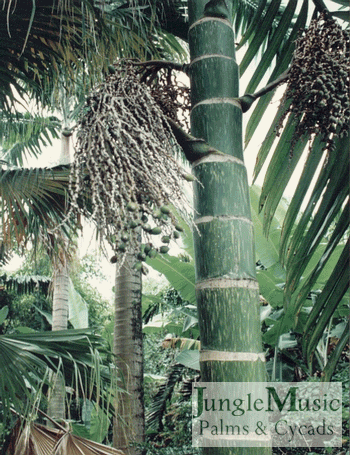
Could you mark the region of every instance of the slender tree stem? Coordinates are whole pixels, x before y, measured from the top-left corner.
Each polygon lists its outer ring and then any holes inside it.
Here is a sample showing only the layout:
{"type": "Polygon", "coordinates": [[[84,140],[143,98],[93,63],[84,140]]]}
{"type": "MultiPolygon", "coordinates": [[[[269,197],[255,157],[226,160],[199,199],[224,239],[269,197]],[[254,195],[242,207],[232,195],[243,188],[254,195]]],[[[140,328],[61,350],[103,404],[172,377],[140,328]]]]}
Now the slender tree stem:
{"type": "Polygon", "coordinates": [[[236,100],[240,102],[243,112],[247,112],[254,102],[255,100],[269,92],[273,90],[278,86],[284,82],[288,80],[289,75],[290,71],[290,67],[286,70],[275,80],[266,85],[265,87],[253,94],[245,94],[241,97],[236,100]]]}

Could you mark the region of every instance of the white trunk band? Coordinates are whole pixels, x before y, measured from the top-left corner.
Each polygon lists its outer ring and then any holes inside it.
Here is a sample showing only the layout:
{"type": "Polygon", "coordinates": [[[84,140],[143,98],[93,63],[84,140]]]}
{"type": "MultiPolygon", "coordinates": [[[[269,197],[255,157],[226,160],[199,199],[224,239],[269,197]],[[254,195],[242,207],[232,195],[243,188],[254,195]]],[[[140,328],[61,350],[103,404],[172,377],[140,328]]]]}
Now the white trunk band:
{"type": "Polygon", "coordinates": [[[202,350],[204,351],[200,351],[199,361],[205,362],[210,361],[242,361],[255,362],[259,360],[266,362],[264,353],[240,352],[216,351],[202,350]]]}
{"type": "Polygon", "coordinates": [[[239,101],[235,98],[224,98],[226,97],[218,98],[214,97],[212,98],[206,99],[199,102],[195,104],[192,108],[191,112],[198,106],[203,105],[207,105],[218,104],[222,105],[223,104],[229,104],[233,105],[238,108],[241,109],[241,105],[239,101]]]}
{"type": "Polygon", "coordinates": [[[224,154],[221,155],[217,154],[210,154],[192,163],[192,168],[193,168],[198,165],[204,163],[216,163],[214,162],[223,163],[228,162],[235,163],[240,165],[245,166],[244,162],[241,160],[230,155],[224,154]]]}
{"type": "Polygon", "coordinates": [[[217,289],[238,288],[242,288],[254,290],[259,290],[259,286],[257,281],[253,279],[243,279],[221,278],[215,279],[209,279],[201,281],[195,284],[196,290],[217,289]]]}
{"type": "Polygon", "coordinates": [[[223,215],[224,216],[206,216],[198,218],[194,221],[196,225],[204,223],[208,223],[214,220],[214,219],[218,219],[224,221],[236,220],[241,221],[248,224],[253,225],[252,221],[249,219],[244,217],[240,217],[223,215]]]}
{"type": "Polygon", "coordinates": [[[191,61],[190,66],[191,67],[196,63],[202,60],[205,60],[213,58],[221,58],[226,60],[230,60],[234,62],[235,62],[235,59],[229,56],[227,56],[220,54],[204,54],[200,56],[195,58],[191,61]]]}
{"type": "Polygon", "coordinates": [[[222,23],[228,26],[232,31],[232,24],[226,19],[221,18],[217,17],[203,17],[193,23],[189,28],[189,30],[190,30],[196,26],[209,21],[217,21],[222,23]]]}

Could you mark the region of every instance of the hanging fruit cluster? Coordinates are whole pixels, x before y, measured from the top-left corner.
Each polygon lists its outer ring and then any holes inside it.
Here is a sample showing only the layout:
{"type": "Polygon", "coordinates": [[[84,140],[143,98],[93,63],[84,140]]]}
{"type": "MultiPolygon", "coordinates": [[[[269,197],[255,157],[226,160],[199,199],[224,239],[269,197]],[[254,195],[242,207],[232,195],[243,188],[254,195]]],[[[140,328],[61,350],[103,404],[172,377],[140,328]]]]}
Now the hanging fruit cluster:
{"type": "Polygon", "coordinates": [[[324,14],[320,14],[319,18],[312,21],[309,27],[301,37],[297,40],[285,99],[292,101],[280,124],[280,128],[286,115],[290,112],[298,118],[299,122],[293,142],[294,143],[305,134],[309,135],[314,134],[320,135],[325,143],[325,149],[332,151],[334,147],[334,137],[347,135],[350,120],[349,101],[349,84],[350,54],[349,31],[341,28],[335,20],[324,14]]]}
{"type": "Polygon", "coordinates": [[[179,124],[185,131],[190,132],[189,115],[191,107],[190,94],[190,88],[178,80],[176,72],[169,68],[159,68],[156,64],[152,66],[151,64],[147,67],[140,70],[141,76],[141,81],[146,83],[150,88],[152,96],[164,114],[179,124]]]}
{"type": "Polygon", "coordinates": [[[171,239],[177,239],[182,229],[171,210],[170,203],[178,211],[182,212],[189,204],[183,193],[183,179],[192,181],[192,176],[185,173],[173,158],[174,150],[179,147],[164,114],[157,104],[148,86],[140,81],[140,76],[133,65],[126,63],[119,63],[113,67],[105,82],[96,87],[87,100],[87,106],[80,122],[77,138],[77,146],[70,180],[71,204],[71,211],[79,211],[78,202],[80,195],[90,193],[92,218],[100,232],[114,248],[115,254],[111,261],[120,264],[126,252],[131,251],[136,255],[139,261],[135,266],[145,273],[146,269],[142,263],[147,257],[153,257],[157,252],[167,253],[171,239]],[[161,235],[162,246],[153,246],[152,237],[161,235]],[[139,250],[141,232],[145,235],[147,243],[139,250]]]}

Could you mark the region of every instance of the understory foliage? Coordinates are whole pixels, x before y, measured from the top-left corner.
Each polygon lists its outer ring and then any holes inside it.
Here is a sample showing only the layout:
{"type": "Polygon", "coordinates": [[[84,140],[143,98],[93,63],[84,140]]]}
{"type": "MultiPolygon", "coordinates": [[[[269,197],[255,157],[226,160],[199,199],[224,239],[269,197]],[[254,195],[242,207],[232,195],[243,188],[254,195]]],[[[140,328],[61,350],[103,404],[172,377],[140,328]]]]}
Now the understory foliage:
{"type": "Polygon", "coordinates": [[[311,22],[305,33],[296,40],[296,46],[290,71],[288,84],[284,100],[292,100],[281,120],[277,130],[282,130],[283,121],[289,112],[301,118],[295,133],[294,144],[301,137],[305,135],[319,134],[326,144],[325,148],[329,150],[333,149],[334,136],[345,137],[348,133],[348,127],[350,119],[349,84],[350,56],[349,30],[343,30],[337,22],[323,13],[311,22]]]}
{"type": "Polygon", "coordinates": [[[72,211],[79,211],[78,200],[82,192],[90,194],[92,203],[92,217],[102,237],[106,238],[117,253],[112,262],[121,263],[125,253],[129,251],[138,254],[141,261],[157,252],[166,253],[171,238],[178,238],[180,229],[169,206],[170,202],[179,212],[188,205],[182,189],[182,179],[188,177],[173,157],[175,153],[180,151],[165,114],[167,94],[157,97],[164,109],[160,108],[147,85],[141,81],[141,75],[133,64],[120,62],[112,67],[105,81],[96,87],[87,100],[87,105],[80,121],[77,145],[70,181],[70,189],[72,196],[72,211]],[[156,248],[149,242],[146,250],[140,251],[138,238],[141,228],[147,236],[163,234],[163,246],[156,248]]]}

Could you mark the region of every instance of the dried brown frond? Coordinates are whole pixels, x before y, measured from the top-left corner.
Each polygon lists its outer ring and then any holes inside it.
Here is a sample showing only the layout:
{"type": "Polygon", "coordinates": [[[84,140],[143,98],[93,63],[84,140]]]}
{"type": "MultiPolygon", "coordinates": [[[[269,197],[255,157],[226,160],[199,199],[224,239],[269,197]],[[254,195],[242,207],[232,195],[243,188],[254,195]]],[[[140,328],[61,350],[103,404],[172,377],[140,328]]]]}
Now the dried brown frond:
{"type": "Polygon", "coordinates": [[[284,101],[291,100],[291,103],[279,125],[280,130],[286,116],[290,113],[300,120],[296,130],[296,134],[292,141],[292,147],[301,136],[315,134],[320,135],[325,143],[325,149],[332,150],[335,136],[343,137],[348,134],[348,130],[350,118],[349,103],[349,81],[350,57],[349,30],[343,30],[336,21],[322,14],[318,18],[312,21],[308,29],[298,38],[289,75],[289,80],[284,101]]]}
{"type": "MultiPolygon", "coordinates": [[[[79,211],[78,200],[81,194],[90,193],[92,204],[92,217],[102,235],[112,244],[116,252],[113,262],[119,262],[127,250],[140,254],[140,261],[155,251],[167,252],[170,239],[178,236],[176,220],[168,206],[173,204],[180,212],[188,204],[183,192],[182,178],[186,175],[174,158],[174,152],[180,150],[163,111],[152,94],[152,90],[142,81],[134,66],[129,63],[118,63],[105,81],[96,87],[87,100],[87,106],[80,122],[74,163],[72,167],[70,186],[72,201],[72,211],[79,211]],[[163,234],[163,247],[137,251],[141,228],[147,236],[163,234]]],[[[140,270],[143,264],[139,263],[140,270]]]]}
{"type": "Polygon", "coordinates": [[[61,425],[59,429],[54,429],[30,422],[23,425],[22,421],[18,421],[14,429],[10,439],[10,446],[6,454],[9,455],[21,455],[25,454],[32,455],[59,455],[85,454],[108,455],[123,455],[122,451],[100,444],[90,440],[77,436],[72,433],[68,425],[66,430],[61,425]]]}

